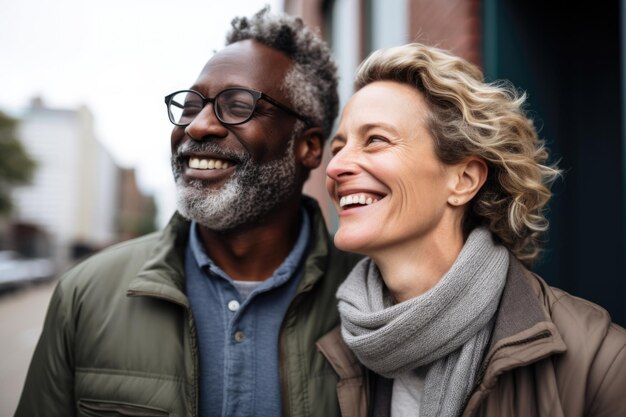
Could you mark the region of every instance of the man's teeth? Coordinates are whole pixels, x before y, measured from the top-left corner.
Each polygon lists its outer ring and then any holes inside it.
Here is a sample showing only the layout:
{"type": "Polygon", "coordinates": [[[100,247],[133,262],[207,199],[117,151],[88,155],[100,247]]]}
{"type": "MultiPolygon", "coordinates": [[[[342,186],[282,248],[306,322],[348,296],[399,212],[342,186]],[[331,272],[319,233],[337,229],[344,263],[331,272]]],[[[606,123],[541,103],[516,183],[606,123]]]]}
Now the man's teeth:
{"type": "Polygon", "coordinates": [[[210,169],[208,170],[217,169],[227,169],[231,164],[227,161],[216,159],[193,158],[189,158],[189,167],[195,169],[205,169],[203,170],[210,169]]]}
{"type": "Polygon", "coordinates": [[[341,208],[347,205],[357,204],[364,205],[370,205],[380,200],[376,198],[369,197],[363,194],[355,194],[341,197],[339,204],[341,208]]]}

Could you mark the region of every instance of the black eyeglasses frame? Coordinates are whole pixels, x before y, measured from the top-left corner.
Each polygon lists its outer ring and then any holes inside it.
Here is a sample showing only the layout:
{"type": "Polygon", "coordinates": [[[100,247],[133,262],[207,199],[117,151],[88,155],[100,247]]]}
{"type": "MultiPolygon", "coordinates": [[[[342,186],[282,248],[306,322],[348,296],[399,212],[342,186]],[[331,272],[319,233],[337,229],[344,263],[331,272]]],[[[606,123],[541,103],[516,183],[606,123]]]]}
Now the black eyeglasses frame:
{"type": "Polygon", "coordinates": [[[171,123],[177,126],[185,127],[189,125],[195,118],[186,123],[179,123],[175,122],[169,106],[172,106],[171,99],[176,95],[182,93],[193,93],[199,96],[202,101],[202,109],[209,103],[213,104],[213,112],[220,122],[226,125],[232,126],[244,124],[250,120],[255,114],[258,101],[262,99],[277,107],[286,113],[304,122],[308,125],[310,120],[264,93],[253,89],[241,87],[233,87],[222,90],[212,98],[206,97],[198,91],[190,89],[184,90],[179,90],[165,96],[164,100],[167,107],[168,117],[171,123]],[[223,120],[219,115],[214,104],[218,97],[222,94],[231,91],[245,91],[251,94],[254,99],[253,110],[245,120],[238,122],[228,122],[223,120]]]}

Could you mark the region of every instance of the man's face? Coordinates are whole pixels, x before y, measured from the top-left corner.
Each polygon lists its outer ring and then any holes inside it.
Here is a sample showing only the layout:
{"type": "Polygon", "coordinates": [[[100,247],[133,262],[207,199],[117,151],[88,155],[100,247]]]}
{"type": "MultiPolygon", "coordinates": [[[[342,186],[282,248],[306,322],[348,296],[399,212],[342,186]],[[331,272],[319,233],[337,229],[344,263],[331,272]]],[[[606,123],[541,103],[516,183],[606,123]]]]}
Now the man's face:
{"type": "MultiPolygon", "coordinates": [[[[172,156],[172,166],[177,188],[178,209],[185,217],[195,220],[212,230],[226,230],[255,222],[299,191],[301,170],[294,155],[295,118],[265,100],[259,100],[254,115],[248,122],[233,126],[224,125],[215,116],[213,104],[207,104],[197,117],[186,127],[174,127],[171,138],[172,156]]],[[[248,40],[232,44],[219,52],[207,63],[192,88],[207,97],[213,97],[228,87],[245,87],[260,91],[291,108],[291,103],[281,89],[285,77],[292,64],[291,60],[280,52],[254,41],[248,40]]]]}

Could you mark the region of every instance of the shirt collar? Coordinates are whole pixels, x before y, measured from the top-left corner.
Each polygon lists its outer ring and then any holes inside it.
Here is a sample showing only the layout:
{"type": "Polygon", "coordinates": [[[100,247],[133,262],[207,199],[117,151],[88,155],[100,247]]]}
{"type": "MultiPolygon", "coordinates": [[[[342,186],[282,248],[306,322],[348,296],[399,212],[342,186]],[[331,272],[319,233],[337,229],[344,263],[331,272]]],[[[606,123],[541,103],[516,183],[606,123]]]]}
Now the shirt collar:
{"type": "MultiPolygon", "coordinates": [[[[272,282],[268,286],[276,286],[285,282],[294,274],[301,262],[306,251],[311,231],[310,222],[310,216],[304,208],[301,208],[301,223],[298,238],[294,246],[289,254],[279,267],[275,270],[271,278],[267,280],[272,282]]],[[[232,282],[232,278],[217,265],[214,262],[207,254],[201,241],[199,235],[198,225],[196,221],[192,221],[189,237],[189,243],[193,256],[198,265],[202,270],[219,276],[232,282]]]]}

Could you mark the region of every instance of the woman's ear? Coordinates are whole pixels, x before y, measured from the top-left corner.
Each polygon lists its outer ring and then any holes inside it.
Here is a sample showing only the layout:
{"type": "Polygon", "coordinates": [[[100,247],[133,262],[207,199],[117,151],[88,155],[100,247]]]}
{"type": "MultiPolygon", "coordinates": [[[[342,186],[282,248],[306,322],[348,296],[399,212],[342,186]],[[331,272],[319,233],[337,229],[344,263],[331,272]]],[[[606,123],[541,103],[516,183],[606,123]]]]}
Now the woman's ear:
{"type": "Polygon", "coordinates": [[[488,172],[488,166],[484,159],[474,156],[467,159],[453,167],[453,174],[451,192],[447,202],[454,206],[461,206],[469,202],[475,196],[485,183],[488,172]]]}
{"type": "Polygon", "coordinates": [[[306,168],[310,170],[317,168],[321,162],[323,154],[323,131],[319,126],[305,130],[296,140],[295,149],[295,154],[298,161],[306,168]]]}

